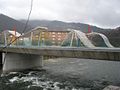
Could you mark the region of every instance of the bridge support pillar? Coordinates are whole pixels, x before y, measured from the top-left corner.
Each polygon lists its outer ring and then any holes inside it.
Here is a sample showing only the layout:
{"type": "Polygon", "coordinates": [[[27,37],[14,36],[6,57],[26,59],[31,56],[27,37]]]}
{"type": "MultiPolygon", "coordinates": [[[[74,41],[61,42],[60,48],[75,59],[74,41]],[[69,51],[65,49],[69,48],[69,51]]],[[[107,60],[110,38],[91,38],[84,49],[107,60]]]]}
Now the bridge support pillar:
{"type": "Polygon", "coordinates": [[[2,52],[0,52],[0,70],[1,70],[3,65],[2,62],[2,52]]]}
{"type": "Polygon", "coordinates": [[[43,63],[42,58],[43,60],[43,57],[39,55],[29,54],[14,53],[7,53],[3,67],[3,72],[18,71],[20,71],[28,69],[37,69],[42,67],[43,63]]]}

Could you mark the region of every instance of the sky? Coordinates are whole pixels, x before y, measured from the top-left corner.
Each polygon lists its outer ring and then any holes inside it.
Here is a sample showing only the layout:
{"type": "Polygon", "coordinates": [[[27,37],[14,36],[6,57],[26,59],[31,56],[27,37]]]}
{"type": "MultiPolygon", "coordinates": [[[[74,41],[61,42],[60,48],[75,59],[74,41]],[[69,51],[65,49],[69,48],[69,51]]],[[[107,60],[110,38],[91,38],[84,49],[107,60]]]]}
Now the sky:
{"type": "MultiPolygon", "coordinates": [[[[30,18],[30,20],[36,19],[37,20],[58,20],[68,22],[77,22],[84,23],[97,26],[104,28],[114,28],[120,26],[120,0],[33,0],[33,7],[32,12],[30,18]]],[[[0,13],[7,15],[18,20],[21,19],[27,19],[28,14],[30,9],[30,4],[31,0],[0,0],[0,13]]]]}

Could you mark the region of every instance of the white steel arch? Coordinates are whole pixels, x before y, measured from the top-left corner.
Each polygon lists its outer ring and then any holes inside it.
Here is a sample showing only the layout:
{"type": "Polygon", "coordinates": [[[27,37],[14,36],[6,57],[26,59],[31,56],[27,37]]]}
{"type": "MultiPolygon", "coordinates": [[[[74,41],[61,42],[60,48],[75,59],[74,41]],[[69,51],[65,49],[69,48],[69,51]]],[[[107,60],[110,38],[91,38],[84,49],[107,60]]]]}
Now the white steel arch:
{"type": "Polygon", "coordinates": [[[81,40],[80,41],[84,44],[85,47],[91,48],[95,47],[87,37],[85,34],[85,33],[82,32],[77,30],[72,30],[71,28],[70,32],[71,30],[70,34],[69,32],[65,39],[62,43],[62,45],[65,41],[70,40],[70,46],[72,46],[73,40],[74,36],[76,40],[77,38],[81,40]]]}
{"type": "Polygon", "coordinates": [[[95,32],[91,32],[93,33],[89,33],[88,35],[93,34],[93,35],[97,35],[101,36],[107,46],[108,47],[113,48],[115,46],[111,45],[111,44],[106,36],[103,34],[95,32]]]}

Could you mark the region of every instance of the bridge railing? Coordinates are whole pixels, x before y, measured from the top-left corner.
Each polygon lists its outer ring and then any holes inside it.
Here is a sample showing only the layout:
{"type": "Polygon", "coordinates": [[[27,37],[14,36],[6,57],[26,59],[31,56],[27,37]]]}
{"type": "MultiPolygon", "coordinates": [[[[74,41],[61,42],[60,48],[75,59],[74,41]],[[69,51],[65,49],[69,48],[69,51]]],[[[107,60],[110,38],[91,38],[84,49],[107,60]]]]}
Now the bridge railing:
{"type": "Polygon", "coordinates": [[[56,35],[59,35],[58,32],[55,36],[55,34],[50,34],[52,33],[45,30],[37,29],[32,31],[31,31],[19,37],[19,38],[15,36],[10,34],[11,33],[5,32],[0,34],[0,45],[3,46],[9,45],[9,43],[11,43],[10,46],[18,46],[33,47],[49,46],[58,46],[67,47],[65,46],[70,47],[85,47],[89,48],[98,47],[111,47],[109,48],[113,47],[109,42],[106,36],[101,34],[96,33],[98,34],[96,35],[100,35],[103,40],[100,41],[102,42],[100,42],[93,43],[92,39],[91,39],[88,37],[95,34],[86,34],[80,31],[74,30],[69,31],[71,32],[67,32],[67,34],[61,34],[61,39],[56,35]],[[97,45],[95,44],[97,43],[97,45]],[[65,37],[62,37],[63,36],[65,37]],[[15,42],[12,42],[13,41],[15,42]]]}

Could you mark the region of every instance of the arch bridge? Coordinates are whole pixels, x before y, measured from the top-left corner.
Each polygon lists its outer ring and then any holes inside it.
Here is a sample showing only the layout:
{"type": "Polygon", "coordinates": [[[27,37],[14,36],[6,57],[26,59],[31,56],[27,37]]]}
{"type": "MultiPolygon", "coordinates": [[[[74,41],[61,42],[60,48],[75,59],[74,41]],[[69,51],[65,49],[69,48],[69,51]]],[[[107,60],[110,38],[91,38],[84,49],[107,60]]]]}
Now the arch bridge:
{"type": "MultiPolygon", "coordinates": [[[[28,40],[28,44],[20,45],[16,44],[8,46],[9,47],[3,48],[5,47],[7,42],[4,45],[3,42],[0,46],[0,66],[4,72],[11,71],[18,71],[26,69],[41,68],[43,65],[43,56],[52,56],[59,57],[74,58],[78,58],[95,59],[99,60],[116,61],[120,61],[120,48],[114,48],[114,46],[112,46],[106,36],[103,35],[98,33],[89,33],[88,36],[91,35],[97,34],[101,36],[103,38],[104,44],[106,44],[107,47],[96,47],[89,39],[85,34],[85,33],[75,30],[71,30],[73,31],[68,32],[65,39],[62,41],[60,45],[54,46],[53,45],[51,46],[45,45],[43,46],[43,42],[38,41],[41,40],[39,36],[38,37],[37,41],[39,45],[35,46],[30,43],[29,42],[33,42],[28,40]],[[42,46],[40,46],[41,44],[42,46]]],[[[22,36],[18,39],[20,40],[24,40],[24,36],[26,39],[25,34],[22,38],[22,36]]],[[[30,34],[27,34],[29,38],[29,35],[31,35],[31,31],[30,34]]],[[[6,39],[6,37],[3,38],[6,39]]],[[[34,40],[32,39],[30,39],[30,40],[34,40]]]]}

